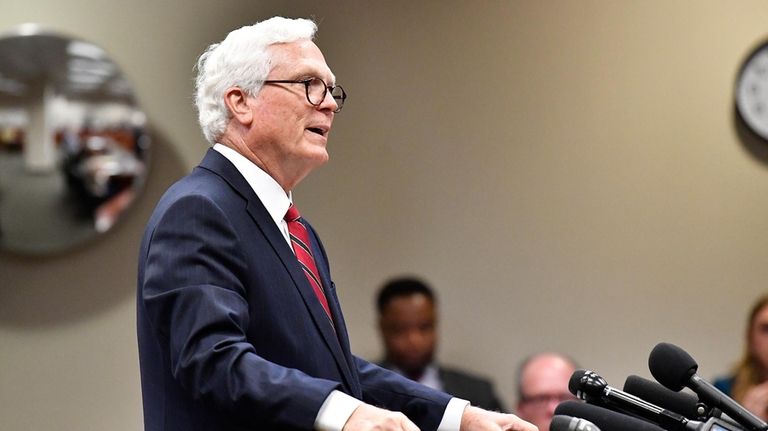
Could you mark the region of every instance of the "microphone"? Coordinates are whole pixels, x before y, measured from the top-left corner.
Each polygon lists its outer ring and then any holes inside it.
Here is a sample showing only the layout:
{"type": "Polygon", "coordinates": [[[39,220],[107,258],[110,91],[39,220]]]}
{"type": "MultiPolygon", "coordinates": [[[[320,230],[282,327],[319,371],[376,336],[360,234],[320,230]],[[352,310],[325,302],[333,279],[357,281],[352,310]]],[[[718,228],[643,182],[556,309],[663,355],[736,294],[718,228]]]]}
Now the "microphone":
{"type": "Polygon", "coordinates": [[[602,431],[598,427],[588,420],[564,415],[554,415],[551,421],[549,431],[602,431]]]}
{"type": "Polygon", "coordinates": [[[654,378],[664,386],[673,391],[680,391],[683,387],[687,387],[694,391],[699,397],[703,401],[713,408],[719,408],[740,424],[750,430],[757,431],[768,430],[768,425],[760,419],[696,374],[699,365],[689,354],[682,349],[672,344],[666,343],[659,343],[653,349],[649,357],[649,369],[654,378]]]}
{"type": "MultiPolygon", "coordinates": [[[[577,401],[564,401],[558,405],[554,411],[555,415],[562,415],[581,418],[591,422],[597,426],[603,431],[663,431],[663,429],[655,425],[640,419],[619,413],[600,407],[577,401]]],[[[552,427],[550,431],[556,431],[552,427]]]]}
{"type": "Polygon", "coordinates": [[[699,400],[697,396],[686,392],[675,392],[670,390],[658,383],[635,375],[631,375],[626,380],[624,386],[624,391],[682,415],[688,418],[706,422],[711,418],[717,419],[716,422],[730,426],[735,426],[741,429],[741,426],[726,414],[716,408],[710,408],[705,404],[699,400]]]}
{"type": "Polygon", "coordinates": [[[720,411],[716,409],[711,409],[699,400],[695,395],[684,392],[675,392],[670,390],[658,383],[635,375],[629,375],[626,380],[623,387],[624,391],[682,415],[690,419],[705,420],[709,417],[721,417],[720,411]]]}
{"type": "Polygon", "coordinates": [[[569,382],[569,390],[578,397],[589,402],[637,416],[657,424],[666,430],[677,431],[694,430],[699,429],[701,424],[687,419],[681,415],[657,406],[631,394],[619,390],[608,385],[605,379],[593,371],[579,369],[574,372],[569,382]]]}

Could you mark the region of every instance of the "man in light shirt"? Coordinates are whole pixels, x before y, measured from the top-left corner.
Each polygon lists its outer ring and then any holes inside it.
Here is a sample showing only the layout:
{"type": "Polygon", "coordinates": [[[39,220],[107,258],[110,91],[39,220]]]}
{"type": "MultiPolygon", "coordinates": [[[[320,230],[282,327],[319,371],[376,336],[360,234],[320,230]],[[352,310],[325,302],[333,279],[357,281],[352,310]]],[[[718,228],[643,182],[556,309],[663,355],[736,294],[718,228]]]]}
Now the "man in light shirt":
{"type": "Polygon", "coordinates": [[[198,61],[196,100],[202,132],[212,145],[198,167],[164,193],[148,223],[139,254],[137,315],[145,431],[208,431],[317,429],[322,430],[532,430],[536,428],[513,415],[485,411],[353,356],[325,252],[315,230],[298,212],[290,192],[314,169],[328,161],[326,146],[331,127],[347,96],[312,40],[317,26],[311,21],[277,17],[233,31],[220,43],[211,45],[198,61]]]}

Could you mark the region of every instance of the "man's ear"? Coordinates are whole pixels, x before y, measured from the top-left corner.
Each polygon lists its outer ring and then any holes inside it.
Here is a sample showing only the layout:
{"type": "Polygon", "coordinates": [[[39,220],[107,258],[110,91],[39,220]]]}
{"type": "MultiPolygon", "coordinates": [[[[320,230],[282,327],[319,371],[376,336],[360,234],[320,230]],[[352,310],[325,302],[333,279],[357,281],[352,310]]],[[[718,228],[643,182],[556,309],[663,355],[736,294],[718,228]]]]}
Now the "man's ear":
{"type": "Polygon", "coordinates": [[[224,101],[234,120],[245,126],[250,125],[253,119],[253,115],[247,94],[240,87],[230,87],[224,94],[224,101]]]}

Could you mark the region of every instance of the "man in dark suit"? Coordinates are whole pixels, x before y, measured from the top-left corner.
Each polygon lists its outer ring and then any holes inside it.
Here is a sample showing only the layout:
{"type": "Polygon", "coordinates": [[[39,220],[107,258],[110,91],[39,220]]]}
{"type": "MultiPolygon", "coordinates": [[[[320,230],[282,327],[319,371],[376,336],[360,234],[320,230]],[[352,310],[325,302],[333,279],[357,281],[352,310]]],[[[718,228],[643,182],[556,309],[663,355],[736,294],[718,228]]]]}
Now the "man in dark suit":
{"type": "Polygon", "coordinates": [[[353,356],[325,251],[313,227],[296,212],[290,191],[311,171],[327,161],[326,143],[334,117],[347,98],[312,39],[316,29],[314,22],[276,17],[232,32],[220,43],[211,45],[198,61],[196,100],[201,127],[211,147],[198,167],[170,188],[160,200],[147,225],[140,250],[138,278],[137,319],[145,430],[152,431],[200,431],[317,429],[322,430],[397,430],[438,429],[532,431],[536,428],[512,415],[489,412],[428,388],[353,356]]]}
{"type": "Polygon", "coordinates": [[[433,388],[470,401],[474,405],[493,411],[505,411],[504,406],[495,392],[491,381],[459,369],[448,367],[437,362],[435,356],[437,340],[437,301],[433,290],[422,280],[412,277],[399,277],[390,280],[383,285],[377,296],[377,305],[380,332],[384,346],[385,358],[379,364],[400,374],[433,388]]]}

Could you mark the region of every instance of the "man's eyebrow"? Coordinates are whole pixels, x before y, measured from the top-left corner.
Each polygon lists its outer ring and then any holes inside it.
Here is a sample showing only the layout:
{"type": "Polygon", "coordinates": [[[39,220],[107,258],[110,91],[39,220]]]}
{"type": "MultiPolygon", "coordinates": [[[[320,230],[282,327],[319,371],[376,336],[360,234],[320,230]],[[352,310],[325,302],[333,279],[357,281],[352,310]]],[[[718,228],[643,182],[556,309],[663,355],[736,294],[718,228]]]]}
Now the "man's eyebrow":
{"type": "Polygon", "coordinates": [[[316,70],[310,70],[306,69],[297,71],[293,74],[291,79],[318,78],[322,79],[327,85],[332,86],[336,86],[336,79],[335,75],[331,72],[329,79],[322,76],[323,74],[316,70]]]}

